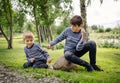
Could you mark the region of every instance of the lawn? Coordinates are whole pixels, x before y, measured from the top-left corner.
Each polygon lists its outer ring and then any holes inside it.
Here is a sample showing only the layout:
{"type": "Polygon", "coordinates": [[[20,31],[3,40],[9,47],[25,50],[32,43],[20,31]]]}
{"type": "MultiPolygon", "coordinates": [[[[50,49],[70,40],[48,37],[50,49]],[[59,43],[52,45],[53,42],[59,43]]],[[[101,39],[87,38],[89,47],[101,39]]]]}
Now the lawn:
{"type": "MultiPolygon", "coordinates": [[[[27,60],[26,59],[23,49],[25,45],[26,44],[21,43],[22,39],[16,38],[14,38],[13,43],[13,49],[7,49],[7,44],[4,38],[0,38],[0,64],[4,64],[9,67],[12,71],[16,71],[21,74],[27,75],[31,75],[32,73],[32,77],[37,78],[35,79],[41,78],[46,76],[51,77],[58,77],[62,79],[63,81],[63,83],[65,82],[76,83],[116,83],[120,82],[120,49],[106,48],[98,48],[97,51],[97,64],[104,69],[104,72],[101,72],[95,71],[91,73],[86,71],[83,66],[79,66],[77,70],[73,70],[69,72],[65,71],[58,70],[44,69],[35,69],[31,68],[25,69],[22,67],[23,63],[27,60]]],[[[63,55],[63,49],[57,50],[50,50],[46,49],[51,56],[51,57],[53,60],[51,64],[55,64],[54,63],[59,56],[63,55]]],[[[81,57],[83,59],[89,62],[88,53],[85,56],[81,57]]]]}

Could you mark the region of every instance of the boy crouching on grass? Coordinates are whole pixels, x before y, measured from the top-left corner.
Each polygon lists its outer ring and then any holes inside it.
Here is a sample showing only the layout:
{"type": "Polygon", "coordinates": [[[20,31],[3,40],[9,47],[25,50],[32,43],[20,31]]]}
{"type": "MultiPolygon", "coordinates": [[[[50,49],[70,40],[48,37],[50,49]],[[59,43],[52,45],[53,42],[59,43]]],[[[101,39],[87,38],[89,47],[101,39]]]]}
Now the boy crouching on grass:
{"type": "Polygon", "coordinates": [[[24,43],[27,45],[24,47],[24,51],[26,55],[27,60],[28,61],[24,63],[23,66],[25,68],[31,67],[36,68],[48,68],[50,67],[46,64],[51,62],[51,59],[48,53],[44,50],[43,49],[39,44],[34,43],[34,36],[32,32],[25,32],[23,36],[24,43]]]}
{"type": "Polygon", "coordinates": [[[48,49],[60,42],[64,40],[65,38],[66,42],[65,40],[64,52],[64,56],[66,60],[75,64],[82,66],[86,68],[88,72],[91,72],[95,70],[99,71],[103,71],[103,69],[102,69],[98,66],[96,64],[96,50],[97,52],[96,43],[93,41],[86,41],[88,42],[83,41],[82,36],[82,31],[83,21],[81,16],[76,15],[72,17],[70,21],[71,26],[67,28],[56,38],[47,45],[47,47],[48,49]],[[85,53],[89,52],[89,55],[90,63],[89,63],[85,61],[80,58],[81,57],[85,54],[87,54],[85,53]]]}

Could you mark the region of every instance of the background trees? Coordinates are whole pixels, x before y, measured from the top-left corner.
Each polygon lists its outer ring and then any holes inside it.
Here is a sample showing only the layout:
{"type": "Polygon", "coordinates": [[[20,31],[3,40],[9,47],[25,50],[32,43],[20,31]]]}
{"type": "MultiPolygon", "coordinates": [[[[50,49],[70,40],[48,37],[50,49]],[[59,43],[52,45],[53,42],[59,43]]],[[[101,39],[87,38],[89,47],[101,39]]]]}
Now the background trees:
{"type": "Polygon", "coordinates": [[[12,13],[13,13],[12,9],[11,0],[1,0],[0,5],[1,9],[0,10],[0,28],[1,32],[5,38],[8,44],[8,49],[11,49],[12,47],[12,41],[13,33],[12,35],[13,29],[13,17],[12,13]]]}
{"type": "Polygon", "coordinates": [[[20,33],[26,30],[35,30],[31,29],[32,24],[34,25],[32,26],[36,29],[35,33],[37,34],[38,42],[40,43],[45,41],[50,42],[48,41],[52,40],[52,33],[51,26],[56,18],[58,17],[62,17],[60,16],[65,15],[64,18],[68,18],[66,17],[70,15],[69,14],[71,9],[71,4],[72,0],[40,0],[8,0],[1,0],[0,3],[0,21],[0,30],[2,34],[6,39],[8,43],[8,47],[9,49],[12,48],[13,32],[16,33],[20,33]],[[27,15],[34,19],[28,21],[28,20],[26,20],[26,18],[27,15]],[[27,24],[27,27],[25,27],[23,26],[27,24]],[[34,26],[35,24],[35,28],[34,26]],[[30,28],[27,28],[28,27],[30,28]]]}
{"type": "MultiPolygon", "coordinates": [[[[71,6],[72,2],[72,0],[0,0],[0,32],[5,38],[8,43],[8,48],[12,48],[13,34],[18,33],[22,33],[27,30],[34,32],[37,38],[37,40],[39,43],[44,42],[48,42],[54,38],[52,37],[56,34],[60,34],[63,29],[69,26],[69,21],[72,15],[72,12],[73,6],[71,6]],[[59,26],[55,26],[55,21],[58,17],[61,21],[61,25],[59,26]]],[[[83,27],[86,29],[87,33],[86,39],[88,40],[88,30],[86,14],[86,6],[87,8],[88,4],[91,4],[92,0],[79,0],[80,2],[80,8],[81,16],[83,17],[84,25],[83,27]]],[[[98,30],[104,32],[103,29],[104,31],[103,27],[98,30]]],[[[92,26],[95,30],[96,25],[92,26]]],[[[100,0],[101,3],[103,3],[103,0],[100,0]]],[[[109,31],[110,31],[110,29],[106,30],[109,31]]]]}
{"type": "Polygon", "coordinates": [[[30,14],[28,15],[31,15],[34,19],[34,23],[35,21],[37,35],[39,43],[43,42],[44,41],[48,41],[52,40],[52,35],[51,24],[53,24],[54,20],[59,16],[63,15],[64,13],[69,12],[70,9],[66,10],[62,9],[64,8],[68,8],[70,6],[71,0],[67,1],[68,0],[63,1],[65,0],[58,0],[60,1],[56,0],[34,0],[36,1],[30,0],[20,0],[20,3],[24,5],[23,9],[23,11],[27,11],[25,10],[27,9],[31,9],[26,12],[30,14]],[[26,9],[24,9],[25,6],[26,9]],[[65,7],[62,7],[63,6],[65,7]]]}

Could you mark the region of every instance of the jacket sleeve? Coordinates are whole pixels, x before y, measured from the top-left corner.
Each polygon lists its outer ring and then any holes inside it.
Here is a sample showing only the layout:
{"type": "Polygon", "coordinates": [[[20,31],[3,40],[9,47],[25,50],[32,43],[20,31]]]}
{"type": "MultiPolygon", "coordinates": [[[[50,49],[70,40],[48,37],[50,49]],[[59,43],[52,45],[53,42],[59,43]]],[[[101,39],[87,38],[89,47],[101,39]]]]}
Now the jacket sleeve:
{"type": "Polygon", "coordinates": [[[60,42],[65,39],[67,35],[66,36],[67,32],[65,29],[57,38],[50,42],[51,47],[52,46],[60,42]]]}
{"type": "Polygon", "coordinates": [[[77,52],[78,51],[81,51],[83,49],[85,42],[85,34],[81,32],[81,38],[76,47],[77,52]]]}
{"type": "MultiPolygon", "coordinates": [[[[40,52],[47,58],[49,58],[50,57],[47,51],[44,50],[41,45],[37,45],[39,49],[40,52]]],[[[40,58],[42,56],[35,56],[35,58],[40,58]]]]}
{"type": "Polygon", "coordinates": [[[30,58],[27,53],[24,47],[24,51],[27,59],[29,61],[30,58]]]}
{"type": "Polygon", "coordinates": [[[85,42],[81,41],[83,40],[80,40],[77,45],[76,48],[77,51],[81,51],[83,49],[84,45],[85,42]]]}

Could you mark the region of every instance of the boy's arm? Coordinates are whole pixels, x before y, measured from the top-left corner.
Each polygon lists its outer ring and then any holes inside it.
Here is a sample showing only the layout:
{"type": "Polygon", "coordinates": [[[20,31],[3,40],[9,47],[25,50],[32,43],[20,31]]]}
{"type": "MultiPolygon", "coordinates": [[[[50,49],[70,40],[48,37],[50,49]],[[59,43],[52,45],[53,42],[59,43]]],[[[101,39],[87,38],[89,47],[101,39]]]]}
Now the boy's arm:
{"type": "MultiPolygon", "coordinates": [[[[46,57],[47,61],[47,63],[51,63],[52,59],[51,60],[49,53],[48,55],[48,51],[47,53],[41,46],[38,46],[40,51],[41,51],[42,54],[46,57]]],[[[39,56],[34,57],[37,58],[39,58],[39,56]]]]}
{"type": "Polygon", "coordinates": [[[57,38],[50,42],[50,46],[52,46],[60,42],[66,38],[66,32],[68,31],[64,30],[57,38]]]}
{"type": "MultiPolygon", "coordinates": [[[[37,46],[39,50],[46,58],[50,58],[49,54],[47,54],[49,53],[45,51],[42,47],[43,46],[38,45],[37,46]]],[[[35,56],[35,58],[40,58],[42,56],[35,56]]]]}
{"type": "Polygon", "coordinates": [[[30,62],[30,59],[26,51],[25,52],[25,48],[24,50],[25,54],[28,62],[29,60],[30,62]]]}
{"type": "Polygon", "coordinates": [[[85,40],[85,34],[86,32],[84,28],[82,28],[81,31],[82,36],[81,41],[84,42],[85,40]]]}
{"type": "Polygon", "coordinates": [[[83,49],[85,38],[85,30],[83,29],[81,29],[81,32],[82,36],[76,47],[76,50],[79,51],[83,49]]]}

